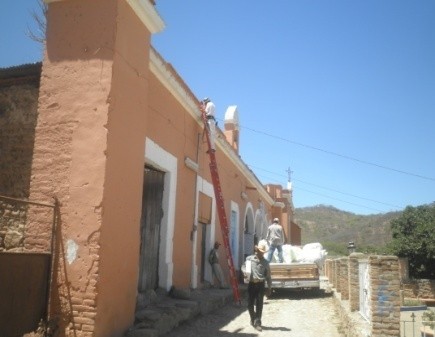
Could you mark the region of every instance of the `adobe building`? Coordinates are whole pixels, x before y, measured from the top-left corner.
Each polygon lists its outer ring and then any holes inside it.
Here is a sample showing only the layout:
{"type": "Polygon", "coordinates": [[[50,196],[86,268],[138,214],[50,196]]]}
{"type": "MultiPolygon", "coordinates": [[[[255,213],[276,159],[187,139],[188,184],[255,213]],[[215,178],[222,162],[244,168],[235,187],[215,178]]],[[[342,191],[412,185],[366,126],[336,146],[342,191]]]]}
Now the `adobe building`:
{"type": "Polygon", "coordinates": [[[287,189],[283,189],[281,185],[273,184],[267,184],[265,187],[269,195],[273,198],[274,202],[273,206],[271,210],[271,217],[280,219],[280,223],[284,230],[286,238],[286,243],[296,246],[301,246],[301,227],[294,222],[294,209],[292,191],[292,185],[290,181],[288,183],[287,189]]]}
{"type": "MultiPolygon", "coordinates": [[[[208,149],[203,136],[204,129],[198,100],[172,66],[166,62],[150,44],[151,35],[162,30],[164,25],[151,0],[48,0],[46,47],[40,80],[38,109],[33,108],[33,125],[27,134],[31,144],[27,154],[26,170],[20,180],[28,183],[17,192],[18,181],[0,192],[2,194],[47,204],[56,200],[56,220],[53,257],[53,273],[49,298],[49,317],[56,320],[59,336],[90,337],[121,336],[133,324],[138,298],[157,288],[167,291],[172,287],[196,289],[209,287],[212,282],[212,273],[206,257],[216,240],[222,242],[222,233],[216,209],[216,199],[210,173],[208,149]]],[[[234,266],[238,273],[245,256],[253,253],[254,243],[265,236],[271,217],[279,217],[285,228],[289,242],[297,242],[299,233],[294,229],[291,190],[283,190],[274,184],[265,188],[239,156],[238,106],[229,106],[225,114],[224,130],[218,130],[216,157],[228,223],[229,238],[234,266]]],[[[14,247],[14,251],[39,252],[49,243],[46,213],[33,211],[21,238],[22,247],[14,247]]],[[[0,114],[0,123],[14,114],[21,113],[27,108],[10,107],[7,113],[0,114]]],[[[220,259],[227,278],[229,273],[225,259],[220,259]]],[[[13,98],[14,92],[3,90],[4,97],[13,98]]],[[[5,167],[3,157],[0,161],[0,170],[5,167]]],[[[3,247],[3,254],[11,249],[3,247]]]]}

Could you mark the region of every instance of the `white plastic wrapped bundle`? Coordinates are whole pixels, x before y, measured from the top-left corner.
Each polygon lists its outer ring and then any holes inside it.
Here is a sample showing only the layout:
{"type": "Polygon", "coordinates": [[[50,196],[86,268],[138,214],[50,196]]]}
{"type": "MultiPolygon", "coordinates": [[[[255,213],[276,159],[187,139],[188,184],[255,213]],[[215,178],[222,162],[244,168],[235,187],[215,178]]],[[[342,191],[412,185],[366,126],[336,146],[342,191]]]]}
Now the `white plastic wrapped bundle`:
{"type": "Polygon", "coordinates": [[[292,259],[292,262],[300,262],[303,257],[303,251],[301,247],[297,246],[293,246],[289,245],[290,247],[292,259]]]}
{"type": "MultiPolygon", "coordinates": [[[[283,255],[284,263],[315,263],[319,266],[323,265],[323,263],[327,254],[326,249],[325,251],[320,243],[309,243],[302,247],[298,246],[294,246],[287,244],[283,245],[283,255]]],[[[278,256],[278,250],[275,250],[271,261],[272,263],[276,263],[279,261],[278,256]]],[[[266,240],[262,239],[264,240],[260,240],[258,244],[265,244],[268,250],[269,246],[266,240]]]]}
{"type": "MultiPolygon", "coordinates": [[[[283,254],[283,263],[291,263],[298,262],[302,257],[302,248],[301,248],[297,246],[293,246],[289,244],[286,244],[282,246],[283,254]]],[[[278,250],[276,249],[273,254],[271,262],[276,263],[278,263],[279,259],[278,256],[278,250]]]]}
{"type": "Polygon", "coordinates": [[[322,245],[319,243],[309,243],[311,244],[307,244],[303,247],[302,252],[303,257],[301,261],[299,262],[304,262],[315,263],[320,266],[324,264],[323,263],[327,254],[326,250],[324,250],[322,245]]]}

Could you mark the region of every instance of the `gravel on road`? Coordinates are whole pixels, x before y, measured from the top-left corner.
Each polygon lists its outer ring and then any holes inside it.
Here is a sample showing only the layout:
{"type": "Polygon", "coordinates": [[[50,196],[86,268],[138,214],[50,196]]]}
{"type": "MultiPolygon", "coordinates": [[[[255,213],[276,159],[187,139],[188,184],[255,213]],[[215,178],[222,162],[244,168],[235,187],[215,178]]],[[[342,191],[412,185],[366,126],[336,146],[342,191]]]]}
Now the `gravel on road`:
{"type": "Polygon", "coordinates": [[[263,331],[259,332],[252,327],[247,309],[247,298],[243,299],[241,305],[228,304],[208,314],[184,323],[164,336],[166,337],[202,337],[233,336],[238,335],[248,337],[255,336],[274,337],[278,336],[307,337],[343,337],[344,333],[340,333],[340,319],[334,304],[332,293],[323,292],[282,290],[275,292],[269,299],[265,298],[262,321],[263,325],[263,331]]]}

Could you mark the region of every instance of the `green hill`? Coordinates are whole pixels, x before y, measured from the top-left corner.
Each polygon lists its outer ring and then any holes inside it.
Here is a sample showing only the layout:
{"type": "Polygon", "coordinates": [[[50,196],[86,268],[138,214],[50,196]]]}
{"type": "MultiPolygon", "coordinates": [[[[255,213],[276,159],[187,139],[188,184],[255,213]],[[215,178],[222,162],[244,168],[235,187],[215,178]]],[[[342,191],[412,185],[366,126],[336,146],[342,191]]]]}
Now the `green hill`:
{"type": "Polygon", "coordinates": [[[395,218],[401,215],[401,212],[392,212],[379,214],[365,215],[358,215],[353,213],[342,211],[331,206],[320,205],[295,209],[295,221],[302,229],[302,244],[313,242],[320,242],[330,255],[346,255],[348,242],[353,241],[357,247],[357,251],[363,252],[382,253],[386,251],[386,244],[391,240],[390,221],[395,218]]]}

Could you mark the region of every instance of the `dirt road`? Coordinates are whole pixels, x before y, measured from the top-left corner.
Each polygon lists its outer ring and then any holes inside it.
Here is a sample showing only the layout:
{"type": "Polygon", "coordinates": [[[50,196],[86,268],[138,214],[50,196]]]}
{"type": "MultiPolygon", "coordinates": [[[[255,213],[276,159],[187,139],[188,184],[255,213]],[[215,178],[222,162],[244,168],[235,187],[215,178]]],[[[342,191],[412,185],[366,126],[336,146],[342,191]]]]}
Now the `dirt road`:
{"type": "Polygon", "coordinates": [[[280,291],[273,294],[271,298],[265,300],[263,312],[263,331],[258,333],[250,324],[249,314],[246,307],[248,303],[244,297],[241,306],[231,304],[225,306],[210,314],[198,318],[193,321],[185,323],[169,333],[164,337],[197,337],[233,336],[238,335],[248,337],[254,336],[275,337],[287,336],[296,337],[343,337],[344,335],[339,333],[340,327],[339,319],[333,303],[333,295],[322,292],[318,293],[311,293],[295,291],[280,291]]]}

